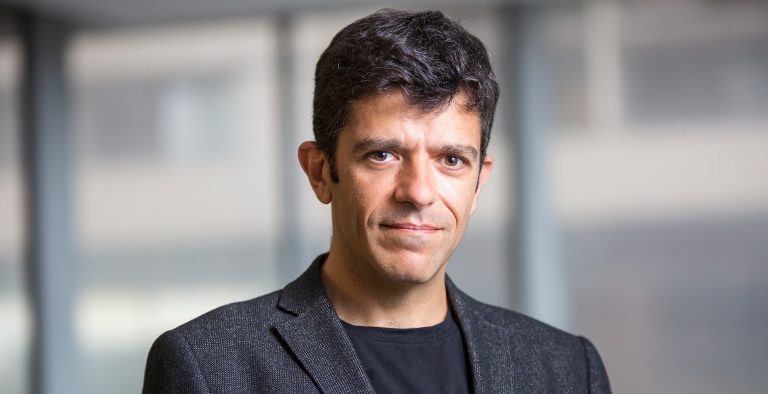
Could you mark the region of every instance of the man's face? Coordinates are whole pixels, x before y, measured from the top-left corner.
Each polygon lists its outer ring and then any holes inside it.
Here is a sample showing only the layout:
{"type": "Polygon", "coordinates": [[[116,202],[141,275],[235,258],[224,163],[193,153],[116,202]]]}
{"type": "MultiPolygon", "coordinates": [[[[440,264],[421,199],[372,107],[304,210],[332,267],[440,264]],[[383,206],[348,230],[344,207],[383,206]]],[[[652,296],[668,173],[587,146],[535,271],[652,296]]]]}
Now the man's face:
{"type": "Polygon", "coordinates": [[[332,253],[338,252],[351,268],[365,271],[365,276],[412,284],[425,283],[444,270],[445,264],[461,240],[467,227],[470,215],[474,212],[480,191],[490,172],[492,160],[487,156],[481,171],[480,154],[481,128],[479,115],[463,108],[464,95],[458,95],[446,110],[425,114],[408,106],[399,90],[387,94],[377,95],[352,104],[348,125],[340,132],[336,152],[336,164],[339,177],[339,183],[328,182],[332,207],[333,226],[332,253]]]}

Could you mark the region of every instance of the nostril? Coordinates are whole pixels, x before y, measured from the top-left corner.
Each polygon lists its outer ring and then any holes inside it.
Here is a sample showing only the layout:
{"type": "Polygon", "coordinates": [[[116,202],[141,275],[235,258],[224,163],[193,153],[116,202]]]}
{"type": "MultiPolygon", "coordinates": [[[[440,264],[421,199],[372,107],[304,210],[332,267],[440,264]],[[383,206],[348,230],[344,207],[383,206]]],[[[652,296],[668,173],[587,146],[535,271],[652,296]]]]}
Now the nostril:
{"type": "Polygon", "coordinates": [[[395,194],[396,199],[401,202],[409,202],[416,206],[425,206],[430,204],[434,201],[435,195],[434,185],[428,177],[422,176],[414,176],[402,180],[399,184],[395,194]]]}

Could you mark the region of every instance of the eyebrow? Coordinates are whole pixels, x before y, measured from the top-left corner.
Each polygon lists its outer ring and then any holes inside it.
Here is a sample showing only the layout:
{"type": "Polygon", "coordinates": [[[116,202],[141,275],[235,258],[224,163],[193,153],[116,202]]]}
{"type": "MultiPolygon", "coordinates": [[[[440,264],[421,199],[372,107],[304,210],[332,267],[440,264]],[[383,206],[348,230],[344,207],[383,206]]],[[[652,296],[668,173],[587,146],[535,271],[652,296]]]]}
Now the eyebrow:
{"type": "MultiPolygon", "coordinates": [[[[399,140],[393,139],[366,138],[353,145],[353,154],[358,154],[370,151],[386,151],[402,149],[403,145],[399,140]]],[[[443,154],[459,155],[468,157],[473,161],[477,159],[479,155],[478,149],[470,145],[454,144],[447,144],[438,146],[437,151],[443,154]]]]}
{"type": "Polygon", "coordinates": [[[438,151],[444,154],[459,155],[469,157],[473,161],[477,159],[479,155],[478,150],[474,147],[470,145],[463,145],[460,144],[456,145],[443,145],[438,148],[438,151]]]}
{"type": "Polygon", "coordinates": [[[400,141],[393,139],[365,138],[353,146],[353,153],[357,154],[370,151],[383,151],[396,150],[402,147],[402,143],[400,141]]]}

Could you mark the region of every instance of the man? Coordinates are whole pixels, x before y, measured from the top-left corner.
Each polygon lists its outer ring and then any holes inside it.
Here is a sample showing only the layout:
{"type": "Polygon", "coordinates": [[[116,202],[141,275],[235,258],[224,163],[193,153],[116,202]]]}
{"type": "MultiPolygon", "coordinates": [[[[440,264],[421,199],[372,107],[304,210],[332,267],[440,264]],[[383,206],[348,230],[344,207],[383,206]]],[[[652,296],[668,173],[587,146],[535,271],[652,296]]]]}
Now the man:
{"type": "Polygon", "coordinates": [[[144,392],[311,392],[342,393],[355,392],[600,393],[611,392],[599,354],[586,338],[576,337],[519,314],[477,302],[457,289],[445,275],[446,263],[463,236],[494,162],[486,152],[499,91],[482,42],[439,12],[409,13],[389,10],[375,13],[351,24],[338,33],[317,63],[313,124],[316,141],[301,144],[297,156],[318,199],[332,208],[332,238],[329,253],[319,256],[303,275],[280,291],[255,299],[222,307],[162,335],[151,348],[144,381],[144,392]]]}

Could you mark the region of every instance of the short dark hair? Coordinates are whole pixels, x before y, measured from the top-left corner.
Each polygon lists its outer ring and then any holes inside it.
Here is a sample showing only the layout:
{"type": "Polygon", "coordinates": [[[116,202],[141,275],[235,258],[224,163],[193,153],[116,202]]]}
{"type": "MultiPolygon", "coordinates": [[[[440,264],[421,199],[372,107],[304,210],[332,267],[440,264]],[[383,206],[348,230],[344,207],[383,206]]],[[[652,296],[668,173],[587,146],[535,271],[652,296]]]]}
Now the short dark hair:
{"type": "Polygon", "coordinates": [[[316,143],[329,159],[332,181],[339,182],[334,159],[339,132],[344,128],[349,117],[349,109],[352,102],[396,88],[401,90],[409,104],[426,113],[442,109],[460,92],[466,97],[465,107],[479,114],[481,121],[481,163],[484,158],[489,140],[499,93],[498,85],[491,67],[487,50],[479,39],[468,32],[457,22],[445,16],[440,11],[410,12],[384,9],[360,19],[339,31],[317,61],[313,106],[313,126],[316,143]]]}

